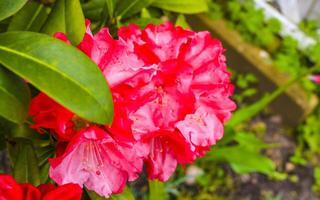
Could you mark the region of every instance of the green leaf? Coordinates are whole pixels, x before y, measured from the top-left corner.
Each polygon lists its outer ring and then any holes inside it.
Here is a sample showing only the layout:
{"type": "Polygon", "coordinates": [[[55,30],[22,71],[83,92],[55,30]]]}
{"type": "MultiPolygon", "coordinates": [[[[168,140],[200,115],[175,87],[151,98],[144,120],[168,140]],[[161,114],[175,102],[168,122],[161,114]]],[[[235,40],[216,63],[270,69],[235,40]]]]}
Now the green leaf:
{"type": "Polygon", "coordinates": [[[214,148],[213,147],[213,151],[210,154],[211,159],[218,161],[224,161],[228,162],[234,171],[241,174],[246,173],[258,172],[266,174],[272,174],[275,170],[275,165],[272,160],[271,160],[265,156],[261,155],[260,153],[247,148],[244,146],[237,145],[237,146],[214,148]],[[239,152],[240,152],[243,156],[239,156],[239,152]]]}
{"type": "Polygon", "coordinates": [[[142,29],[143,29],[149,24],[153,24],[158,25],[156,24],[160,24],[163,22],[160,19],[156,18],[134,18],[136,19],[131,19],[125,22],[124,25],[135,24],[141,28],[142,29]]]}
{"type": "Polygon", "coordinates": [[[11,23],[9,24],[8,31],[14,31],[23,30],[27,31],[27,30],[36,32],[40,30],[41,27],[44,23],[47,18],[50,11],[50,9],[44,6],[44,5],[34,1],[30,1],[17,13],[16,13],[12,19],[11,23]]]}
{"type": "Polygon", "coordinates": [[[48,175],[50,166],[49,162],[47,162],[42,166],[41,166],[39,170],[40,170],[40,183],[43,184],[47,183],[49,179],[49,176],[48,175]]]}
{"type": "Polygon", "coordinates": [[[121,18],[121,19],[130,17],[131,16],[139,12],[144,8],[148,7],[154,0],[120,0],[117,6],[116,13],[117,17],[121,18]]]}
{"type": "Polygon", "coordinates": [[[185,15],[180,14],[177,18],[176,23],[175,21],[175,26],[179,26],[186,29],[191,29],[189,25],[184,16],[185,15]]]}
{"type": "Polygon", "coordinates": [[[0,66],[0,116],[12,122],[17,123],[23,123],[26,118],[28,111],[29,104],[30,98],[30,94],[29,89],[25,82],[21,79],[6,69],[0,66]]]}
{"type": "Polygon", "coordinates": [[[91,200],[107,200],[107,199],[101,196],[100,196],[96,193],[94,191],[86,190],[86,192],[88,195],[90,199],[91,200]]]}
{"type": "Polygon", "coordinates": [[[105,79],[98,67],[91,59],[74,47],[52,37],[37,33],[27,32],[7,32],[0,35],[0,63],[10,70],[27,80],[32,84],[62,105],[68,108],[79,116],[84,118],[90,121],[102,124],[111,123],[113,114],[113,106],[111,94],[105,79]]]}
{"type": "Polygon", "coordinates": [[[17,182],[24,183],[30,183],[36,186],[40,184],[40,178],[38,164],[37,158],[33,148],[32,144],[26,140],[20,140],[17,145],[17,149],[16,149],[18,153],[16,159],[15,157],[15,162],[13,172],[14,177],[17,182]]]}
{"type": "Polygon", "coordinates": [[[233,127],[237,125],[250,119],[256,115],[261,111],[284,92],[294,83],[298,80],[299,80],[300,76],[291,80],[287,83],[278,88],[270,94],[266,94],[255,103],[237,110],[234,114],[233,112],[232,118],[227,122],[226,126],[230,126],[233,127]]]}
{"type": "Polygon", "coordinates": [[[160,8],[166,10],[180,13],[187,14],[193,14],[207,11],[208,10],[208,6],[206,0],[155,0],[152,5],[152,6],[160,8]]]}
{"type": "MultiPolygon", "coordinates": [[[[86,18],[90,18],[92,20],[99,21],[102,16],[103,10],[105,6],[106,0],[91,0],[90,0],[82,4],[83,11],[86,18]]],[[[107,0],[108,1],[110,0],[107,0]]]]}
{"type": "Polygon", "coordinates": [[[169,196],[165,189],[165,187],[164,183],[156,180],[154,181],[149,180],[149,200],[168,200],[169,198],[169,196]]]}
{"type": "Polygon", "coordinates": [[[111,200],[135,200],[135,198],[132,192],[128,186],[126,187],[125,188],[122,193],[116,195],[112,195],[111,198],[111,200]]]}
{"type": "Polygon", "coordinates": [[[0,3],[0,21],[14,14],[20,9],[24,6],[23,5],[28,1],[26,0],[1,0],[0,3]]]}
{"type": "Polygon", "coordinates": [[[26,123],[22,124],[13,124],[10,128],[10,132],[8,135],[8,137],[9,139],[14,138],[20,138],[29,140],[33,142],[34,146],[39,147],[43,147],[49,145],[50,142],[48,134],[39,134],[35,129],[31,129],[26,123]]]}
{"type": "Polygon", "coordinates": [[[41,32],[51,35],[57,32],[61,32],[65,33],[70,41],[75,45],[79,44],[82,40],[85,32],[85,26],[84,17],[81,6],[79,0],[57,0],[49,16],[41,30],[41,32]]]}
{"type": "Polygon", "coordinates": [[[113,18],[114,11],[115,7],[115,0],[104,0],[106,1],[107,9],[109,16],[109,18],[113,18]]]}

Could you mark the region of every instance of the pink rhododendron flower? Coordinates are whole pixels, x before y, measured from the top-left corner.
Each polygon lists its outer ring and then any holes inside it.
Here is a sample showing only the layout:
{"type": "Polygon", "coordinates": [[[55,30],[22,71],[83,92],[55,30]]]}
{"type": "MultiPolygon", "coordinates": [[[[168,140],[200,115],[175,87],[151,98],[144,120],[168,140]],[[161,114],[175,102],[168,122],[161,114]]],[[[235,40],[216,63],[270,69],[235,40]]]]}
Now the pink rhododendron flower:
{"type": "Polygon", "coordinates": [[[115,141],[104,129],[92,125],[79,131],[69,144],[63,155],[59,157],[50,160],[51,167],[50,170],[50,177],[59,184],[74,183],[81,185],[85,185],[89,190],[93,190],[102,196],[108,197],[111,193],[120,193],[127,180],[135,180],[142,169],[143,165],[142,153],[139,149],[134,147],[132,143],[123,143],[115,141]]]}
{"type": "Polygon", "coordinates": [[[313,81],[317,84],[320,84],[320,75],[311,75],[310,74],[309,79],[313,81]]]}
{"type": "MultiPolygon", "coordinates": [[[[195,32],[176,27],[169,23],[157,26],[149,25],[143,31],[133,24],[119,29],[117,40],[113,39],[106,28],[100,30],[96,35],[92,35],[87,21],[87,30],[83,40],[77,47],[85,53],[99,66],[110,86],[113,96],[115,113],[112,126],[96,126],[79,118],[42,94],[34,98],[31,104],[30,114],[35,122],[34,129],[47,128],[51,130],[61,144],[69,143],[63,152],[59,147],[59,156],[51,160],[50,177],[59,184],[74,183],[85,186],[101,195],[107,197],[112,193],[121,192],[127,180],[131,181],[136,179],[142,170],[143,161],[146,165],[149,178],[165,181],[172,175],[178,164],[189,164],[202,155],[223,136],[223,123],[227,121],[236,107],[233,101],[229,99],[233,92],[233,86],[230,82],[230,75],[227,71],[221,43],[210,36],[209,32],[195,32]]],[[[58,32],[55,36],[61,40],[69,43],[65,35],[58,32]]]]}

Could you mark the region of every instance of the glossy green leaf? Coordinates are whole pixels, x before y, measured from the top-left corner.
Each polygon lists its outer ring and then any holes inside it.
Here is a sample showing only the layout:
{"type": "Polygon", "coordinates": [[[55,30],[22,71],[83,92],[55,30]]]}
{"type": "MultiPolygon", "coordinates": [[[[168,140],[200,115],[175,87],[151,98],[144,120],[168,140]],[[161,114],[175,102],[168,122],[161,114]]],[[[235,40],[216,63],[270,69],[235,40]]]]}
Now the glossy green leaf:
{"type": "Polygon", "coordinates": [[[27,31],[27,30],[36,32],[40,30],[41,27],[47,18],[50,11],[50,9],[44,6],[44,5],[34,1],[30,1],[25,4],[25,6],[17,13],[16,13],[12,19],[11,23],[9,24],[8,31],[19,31],[19,30],[23,31],[23,30],[27,31]]]}
{"type": "Polygon", "coordinates": [[[24,6],[23,5],[28,1],[26,0],[1,0],[0,3],[0,21],[14,14],[20,9],[24,6]]]}
{"type": "Polygon", "coordinates": [[[156,180],[154,181],[149,180],[149,200],[168,200],[169,198],[169,196],[165,189],[165,187],[164,183],[156,180]]]}
{"type": "Polygon", "coordinates": [[[8,120],[16,123],[20,123],[24,122],[28,112],[29,103],[30,99],[30,94],[29,89],[25,82],[17,76],[11,72],[1,66],[0,67],[0,116],[8,120]]]}
{"type": "Polygon", "coordinates": [[[102,124],[111,123],[113,114],[113,106],[111,94],[105,79],[98,67],[93,61],[84,54],[75,48],[49,36],[43,34],[28,32],[7,32],[0,35],[0,63],[10,70],[27,80],[36,87],[48,95],[62,105],[68,108],[79,116],[91,121],[102,124]]]}
{"type": "Polygon", "coordinates": [[[152,6],[160,8],[166,10],[180,13],[189,14],[193,14],[207,11],[208,10],[208,6],[206,0],[155,0],[152,4],[152,6]]]}
{"type": "Polygon", "coordinates": [[[62,32],[66,34],[68,38],[72,43],[76,45],[80,43],[84,35],[85,31],[85,26],[84,17],[81,6],[79,0],[57,0],[41,31],[42,32],[47,34],[52,35],[57,32],[62,32]]]}
{"type": "Polygon", "coordinates": [[[117,6],[116,13],[117,17],[124,18],[130,17],[131,16],[139,12],[144,8],[149,6],[153,1],[158,1],[156,0],[121,0],[117,6]]]}
{"type": "Polygon", "coordinates": [[[18,153],[16,159],[15,157],[15,162],[13,172],[14,177],[17,182],[24,183],[30,183],[36,186],[40,184],[40,178],[38,164],[37,158],[32,145],[29,141],[19,140],[17,146],[16,150],[18,153]]]}

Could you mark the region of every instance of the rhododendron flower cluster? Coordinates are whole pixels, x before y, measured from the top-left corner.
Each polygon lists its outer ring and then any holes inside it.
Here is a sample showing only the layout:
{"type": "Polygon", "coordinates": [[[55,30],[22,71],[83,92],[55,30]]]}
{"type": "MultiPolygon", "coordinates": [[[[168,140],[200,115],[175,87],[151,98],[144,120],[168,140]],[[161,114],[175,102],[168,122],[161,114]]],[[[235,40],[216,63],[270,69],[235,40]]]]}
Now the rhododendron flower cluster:
{"type": "Polygon", "coordinates": [[[49,183],[40,185],[41,186],[36,187],[28,183],[17,183],[11,176],[7,175],[0,175],[0,199],[3,200],[61,200],[80,200],[82,195],[82,190],[79,185],[70,183],[68,184],[56,187],[55,185],[49,183]]]}
{"type": "MultiPolygon", "coordinates": [[[[42,132],[42,128],[49,129],[51,133],[58,141],[56,158],[50,159],[50,177],[58,184],[75,183],[94,191],[103,196],[107,197],[111,194],[121,192],[127,181],[132,181],[138,178],[145,163],[149,179],[168,180],[175,170],[178,164],[189,164],[209,150],[223,135],[223,123],[230,118],[232,112],[236,107],[233,101],[229,99],[233,92],[233,86],[230,82],[230,75],[227,71],[223,49],[220,42],[210,36],[209,32],[195,32],[178,27],[174,27],[171,23],[165,23],[161,25],[149,25],[143,31],[135,25],[120,28],[118,32],[118,39],[112,38],[107,29],[103,28],[93,37],[87,20],[87,30],[82,42],[77,47],[86,54],[98,65],[105,77],[111,89],[113,97],[115,114],[112,125],[97,125],[83,120],[42,93],[34,98],[31,105],[30,114],[34,122],[32,126],[42,132]]],[[[70,44],[66,36],[57,32],[56,37],[70,44]]]]}

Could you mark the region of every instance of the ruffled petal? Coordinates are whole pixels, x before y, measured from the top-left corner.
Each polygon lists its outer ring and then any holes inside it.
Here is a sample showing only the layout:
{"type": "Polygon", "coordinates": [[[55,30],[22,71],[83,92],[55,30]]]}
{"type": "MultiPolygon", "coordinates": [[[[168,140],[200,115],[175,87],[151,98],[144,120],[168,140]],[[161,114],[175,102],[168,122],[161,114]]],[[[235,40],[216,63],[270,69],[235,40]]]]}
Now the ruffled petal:
{"type": "Polygon", "coordinates": [[[139,154],[135,152],[132,145],[118,143],[111,138],[105,131],[97,127],[93,126],[88,128],[81,130],[78,135],[74,138],[68,146],[65,152],[61,157],[55,158],[50,160],[51,167],[49,173],[51,178],[59,184],[73,183],[86,186],[89,190],[93,190],[102,196],[108,197],[113,193],[117,193],[121,192],[127,180],[134,180],[141,171],[143,162],[142,158],[137,157],[139,154]]]}

